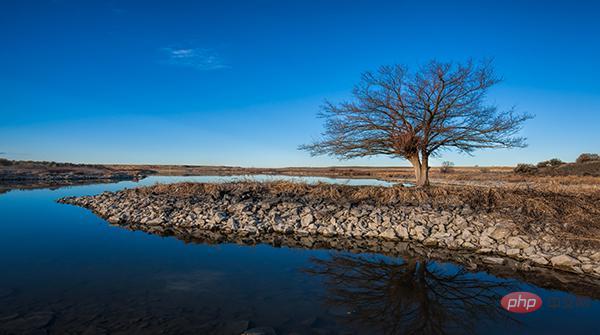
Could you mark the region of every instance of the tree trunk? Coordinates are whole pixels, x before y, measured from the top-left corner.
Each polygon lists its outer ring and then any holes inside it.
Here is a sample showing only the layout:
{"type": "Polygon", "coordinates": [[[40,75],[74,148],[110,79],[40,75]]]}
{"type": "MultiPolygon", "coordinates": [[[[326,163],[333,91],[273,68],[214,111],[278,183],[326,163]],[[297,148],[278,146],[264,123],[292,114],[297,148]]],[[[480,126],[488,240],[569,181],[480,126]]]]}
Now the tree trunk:
{"type": "Polygon", "coordinates": [[[409,157],[409,160],[413,166],[415,174],[416,180],[416,186],[429,186],[429,179],[428,175],[429,171],[428,161],[428,157],[424,155],[421,159],[419,156],[409,157]]]}
{"type": "Polygon", "coordinates": [[[416,179],[416,184],[417,186],[421,178],[421,164],[420,160],[418,156],[414,156],[416,157],[410,157],[409,160],[413,166],[416,179]]]}
{"type": "Polygon", "coordinates": [[[428,156],[424,155],[423,155],[421,160],[421,164],[420,181],[416,184],[419,186],[429,186],[429,173],[428,156]]]}

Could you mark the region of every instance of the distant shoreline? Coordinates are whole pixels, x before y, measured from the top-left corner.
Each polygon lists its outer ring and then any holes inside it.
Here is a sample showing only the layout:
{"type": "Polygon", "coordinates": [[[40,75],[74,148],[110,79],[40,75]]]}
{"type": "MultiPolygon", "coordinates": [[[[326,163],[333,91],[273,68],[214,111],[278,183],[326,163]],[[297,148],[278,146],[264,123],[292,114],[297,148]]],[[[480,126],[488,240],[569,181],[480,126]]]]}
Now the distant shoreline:
{"type": "MultiPolygon", "coordinates": [[[[261,168],[224,166],[162,165],[150,164],[140,165],[118,164],[81,164],[26,161],[11,161],[0,158],[0,185],[10,183],[32,183],[41,182],[67,185],[73,182],[128,180],[135,180],[150,176],[217,176],[240,175],[268,175],[301,176],[355,179],[376,179],[389,182],[409,183],[414,181],[413,167],[377,167],[355,166],[261,168]]],[[[482,167],[478,166],[468,167],[452,167],[451,171],[444,173],[441,167],[431,167],[430,172],[431,184],[441,184],[495,187],[503,186],[535,188],[554,187],[558,185],[565,191],[600,191],[600,162],[592,162],[587,164],[568,163],[556,169],[546,168],[535,174],[516,174],[513,167],[482,167]]]]}

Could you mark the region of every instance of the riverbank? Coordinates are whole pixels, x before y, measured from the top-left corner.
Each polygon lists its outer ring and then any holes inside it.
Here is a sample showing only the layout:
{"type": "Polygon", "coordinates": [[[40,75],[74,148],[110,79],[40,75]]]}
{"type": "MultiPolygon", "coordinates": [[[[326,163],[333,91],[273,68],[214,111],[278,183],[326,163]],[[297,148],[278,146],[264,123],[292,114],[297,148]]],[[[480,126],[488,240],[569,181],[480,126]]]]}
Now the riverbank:
{"type": "Polygon", "coordinates": [[[488,189],[465,187],[434,187],[427,189],[399,187],[388,188],[363,186],[359,187],[320,184],[312,185],[282,182],[264,183],[241,182],[224,184],[187,183],[155,186],[105,193],[94,196],[61,198],[59,202],[85,207],[114,224],[134,224],[163,229],[184,229],[192,236],[201,232],[212,231],[239,236],[259,236],[269,234],[301,236],[318,236],[326,238],[345,237],[357,239],[368,238],[394,242],[405,241],[416,243],[429,248],[466,251],[484,255],[487,263],[505,264],[507,258],[520,262],[520,269],[551,268],[600,279],[600,250],[597,238],[600,228],[600,195],[595,193],[586,195],[554,194],[530,190],[488,189]]]}
{"type": "Polygon", "coordinates": [[[49,162],[33,161],[13,161],[0,159],[0,191],[16,188],[28,189],[50,187],[56,187],[94,183],[103,183],[127,180],[138,180],[144,178],[148,172],[139,169],[123,170],[116,169],[101,165],[79,164],[49,162]]]}

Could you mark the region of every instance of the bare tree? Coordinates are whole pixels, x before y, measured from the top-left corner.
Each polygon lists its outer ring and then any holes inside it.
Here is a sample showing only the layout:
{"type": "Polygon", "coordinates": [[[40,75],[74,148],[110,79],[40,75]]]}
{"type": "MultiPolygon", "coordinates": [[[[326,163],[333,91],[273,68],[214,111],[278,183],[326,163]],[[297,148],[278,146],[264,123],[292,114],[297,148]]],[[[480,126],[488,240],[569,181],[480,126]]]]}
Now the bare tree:
{"type": "Polygon", "coordinates": [[[487,90],[500,81],[494,74],[492,62],[457,64],[432,61],[414,73],[399,65],[381,67],[376,73],[368,72],[363,74],[360,82],[353,90],[354,100],[335,104],[326,101],[320,116],[326,119],[324,136],[310,145],[300,145],[300,149],[309,151],[312,155],[326,154],[345,159],[377,155],[387,155],[404,158],[410,161],[414,168],[417,186],[428,186],[429,158],[445,149],[452,149],[471,154],[475,149],[525,147],[525,138],[515,136],[530,115],[517,113],[513,110],[499,111],[497,107],[484,103],[487,90]]]}

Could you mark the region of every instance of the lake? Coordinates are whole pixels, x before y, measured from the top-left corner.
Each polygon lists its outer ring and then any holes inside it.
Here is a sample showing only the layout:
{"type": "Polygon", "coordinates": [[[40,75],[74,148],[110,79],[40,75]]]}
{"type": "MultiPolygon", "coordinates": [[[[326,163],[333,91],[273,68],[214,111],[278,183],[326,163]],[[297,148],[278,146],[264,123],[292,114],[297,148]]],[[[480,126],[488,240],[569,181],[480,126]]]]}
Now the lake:
{"type": "MultiPolygon", "coordinates": [[[[514,279],[502,279],[483,272],[471,272],[453,263],[321,250],[278,248],[266,245],[206,244],[185,243],[173,237],[163,237],[112,226],[85,209],[56,203],[59,197],[87,195],[145,185],[183,181],[220,182],[248,179],[242,176],[227,177],[151,177],[140,181],[65,187],[56,189],[14,190],[0,195],[1,230],[0,241],[0,334],[52,334],[75,333],[98,334],[121,333],[234,334],[251,327],[271,327],[279,334],[325,334],[466,333],[504,334],[594,333],[599,327],[600,301],[562,291],[545,289],[514,279]],[[529,291],[541,297],[545,304],[537,312],[526,314],[507,314],[500,308],[500,298],[511,291],[529,291]]],[[[333,182],[354,185],[391,185],[377,180],[257,176],[258,180],[289,180],[313,182],[333,182]]]]}

